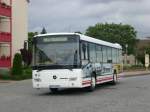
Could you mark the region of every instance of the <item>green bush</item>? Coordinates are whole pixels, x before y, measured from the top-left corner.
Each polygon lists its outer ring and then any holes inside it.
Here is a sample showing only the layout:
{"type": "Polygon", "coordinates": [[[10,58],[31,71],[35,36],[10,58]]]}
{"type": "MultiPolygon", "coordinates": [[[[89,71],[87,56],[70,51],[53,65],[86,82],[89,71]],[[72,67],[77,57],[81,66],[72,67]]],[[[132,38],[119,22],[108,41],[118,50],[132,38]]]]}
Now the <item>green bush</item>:
{"type": "Polygon", "coordinates": [[[24,74],[23,77],[24,81],[26,79],[31,79],[32,78],[32,74],[24,74]]]}
{"type": "Polygon", "coordinates": [[[11,80],[11,76],[7,74],[5,75],[0,75],[0,79],[5,80],[11,80]]]}
{"type": "Polygon", "coordinates": [[[13,73],[9,71],[11,70],[6,70],[2,69],[2,71],[0,68],[0,79],[5,80],[13,80],[18,81],[22,80],[31,79],[32,77],[32,69],[29,67],[25,67],[24,69],[23,67],[22,74],[20,75],[14,75],[10,74],[13,73]]]}
{"type": "Polygon", "coordinates": [[[23,71],[22,75],[14,75],[12,76],[12,80],[20,80],[31,79],[32,77],[32,69],[28,67],[29,68],[24,68],[23,71]]]}
{"type": "Polygon", "coordinates": [[[31,79],[32,77],[32,69],[30,68],[25,68],[24,71],[23,78],[26,79],[31,79]]]}
{"type": "Polygon", "coordinates": [[[13,75],[22,75],[23,73],[22,61],[22,57],[21,54],[17,53],[16,53],[13,60],[12,74],[13,75]]]}
{"type": "Polygon", "coordinates": [[[32,74],[32,69],[28,67],[29,68],[24,68],[24,74],[32,74]]]}
{"type": "Polygon", "coordinates": [[[9,69],[0,69],[0,79],[5,80],[10,80],[11,78],[9,69]]]}
{"type": "Polygon", "coordinates": [[[129,66],[124,66],[123,69],[124,70],[130,71],[135,70],[141,70],[145,69],[145,67],[141,65],[133,65],[129,66]]]}

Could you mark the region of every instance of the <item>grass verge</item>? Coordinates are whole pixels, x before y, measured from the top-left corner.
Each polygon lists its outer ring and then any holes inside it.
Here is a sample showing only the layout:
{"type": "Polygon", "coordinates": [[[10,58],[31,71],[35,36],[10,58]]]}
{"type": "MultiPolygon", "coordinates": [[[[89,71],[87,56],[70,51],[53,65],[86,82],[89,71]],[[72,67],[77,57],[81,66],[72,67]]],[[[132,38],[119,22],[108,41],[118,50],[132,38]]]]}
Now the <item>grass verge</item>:
{"type": "Polygon", "coordinates": [[[24,68],[23,70],[23,74],[17,75],[11,75],[11,71],[9,70],[0,70],[0,79],[3,80],[16,80],[17,81],[22,80],[31,79],[32,77],[32,69],[30,68],[24,68]]]}

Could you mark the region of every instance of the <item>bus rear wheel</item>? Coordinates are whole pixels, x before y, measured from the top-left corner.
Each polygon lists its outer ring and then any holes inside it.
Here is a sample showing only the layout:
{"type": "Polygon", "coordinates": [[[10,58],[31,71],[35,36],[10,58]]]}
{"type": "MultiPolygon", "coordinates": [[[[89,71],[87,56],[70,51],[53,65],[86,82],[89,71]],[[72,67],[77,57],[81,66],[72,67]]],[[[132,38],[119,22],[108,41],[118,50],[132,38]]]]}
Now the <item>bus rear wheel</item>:
{"type": "Polygon", "coordinates": [[[113,79],[112,84],[116,85],[114,84],[116,84],[118,79],[117,78],[117,74],[115,72],[113,75],[113,79]]]}
{"type": "Polygon", "coordinates": [[[50,88],[50,90],[53,94],[54,93],[58,92],[58,88],[50,88]]]}

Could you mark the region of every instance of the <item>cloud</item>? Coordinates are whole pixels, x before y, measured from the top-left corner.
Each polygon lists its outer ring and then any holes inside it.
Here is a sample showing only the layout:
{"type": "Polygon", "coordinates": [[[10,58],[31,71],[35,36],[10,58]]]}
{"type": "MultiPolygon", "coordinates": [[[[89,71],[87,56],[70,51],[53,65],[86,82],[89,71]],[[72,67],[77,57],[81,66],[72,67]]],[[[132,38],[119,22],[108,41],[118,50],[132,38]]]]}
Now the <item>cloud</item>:
{"type": "Polygon", "coordinates": [[[85,31],[88,27],[97,23],[106,23],[104,22],[113,23],[111,22],[117,23],[130,24],[135,27],[135,28],[138,32],[138,37],[143,37],[150,36],[150,31],[149,33],[150,27],[149,21],[150,19],[150,0],[32,0],[29,6],[29,30],[32,31],[41,31],[42,27],[46,27],[47,31],[50,32],[73,32],[78,31],[85,32],[85,31]]]}
{"type": "Polygon", "coordinates": [[[88,4],[92,4],[105,3],[106,4],[114,2],[140,2],[142,0],[81,0],[82,3],[88,4]]]}

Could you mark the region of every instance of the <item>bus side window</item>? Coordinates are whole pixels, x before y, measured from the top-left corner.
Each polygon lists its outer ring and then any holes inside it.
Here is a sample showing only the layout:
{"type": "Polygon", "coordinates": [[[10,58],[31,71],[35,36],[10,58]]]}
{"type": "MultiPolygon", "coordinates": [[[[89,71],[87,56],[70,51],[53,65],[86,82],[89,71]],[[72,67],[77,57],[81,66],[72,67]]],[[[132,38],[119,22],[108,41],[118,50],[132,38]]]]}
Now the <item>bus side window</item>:
{"type": "Polygon", "coordinates": [[[119,63],[122,63],[122,50],[119,50],[119,63]]]}
{"type": "Polygon", "coordinates": [[[90,61],[91,62],[96,62],[96,49],[95,44],[90,43],[89,46],[89,53],[90,57],[89,55],[90,61]]]}
{"type": "Polygon", "coordinates": [[[102,47],[103,55],[103,62],[106,63],[107,61],[107,47],[105,46],[102,47]]]}
{"type": "Polygon", "coordinates": [[[114,48],[112,48],[112,61],[113,63],[117,63],[117,50],[114,48]]]}
{"type": "Polygon", "coordinates": [[[102,47],[100,45],[96,45],[96,60],[98,63],[102,62],[102,47]]]}
{"type": "Polygon", "coordinates": [[[116,49],[117,55],[117,59],[116,60],[118,64],[119,62],[119,49],[116,49]]]}
{"type": "Polygon", "coordinates": [[[81,45],[81,55],[82,65],[86,65],[88,62],[88,43],[86,42],[82,42],[81,45]]]}
{"type": "Polygon", "coordinates": [[[112,49],[113,48],[109,47],[107,49],[107,54],[108,60],[107,58],[107,63],[112,63],[112,49]]]}

